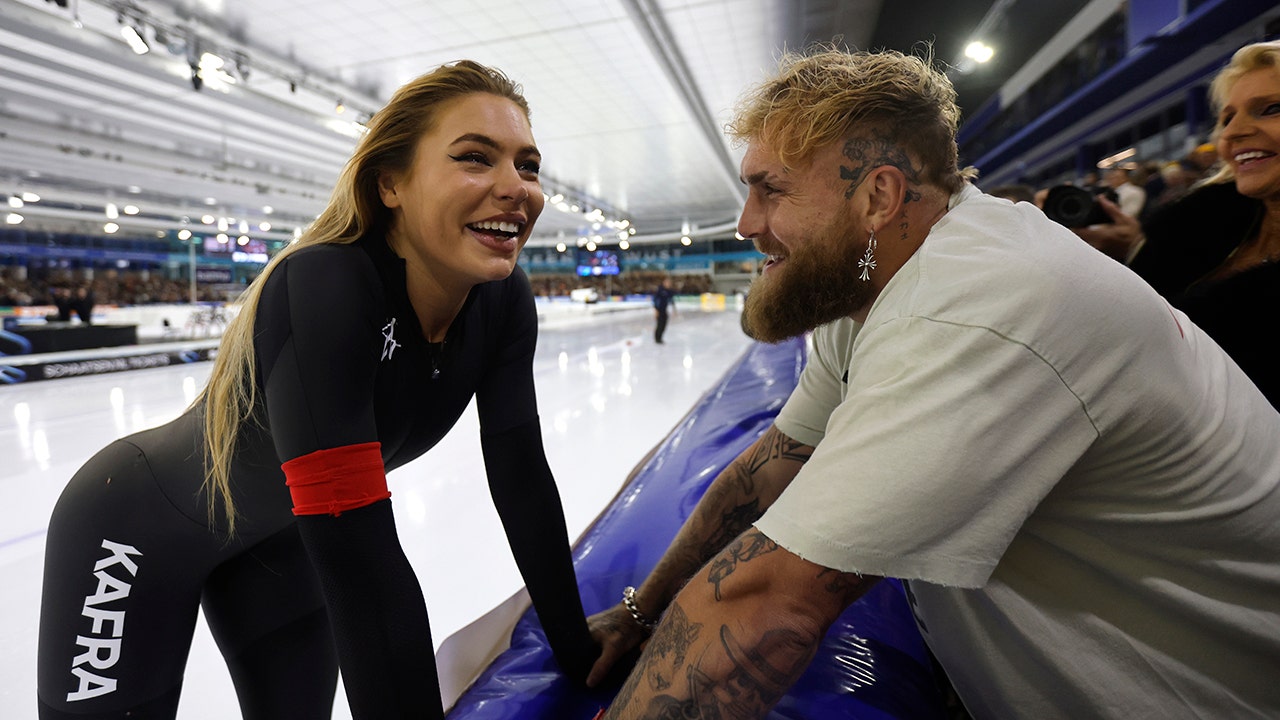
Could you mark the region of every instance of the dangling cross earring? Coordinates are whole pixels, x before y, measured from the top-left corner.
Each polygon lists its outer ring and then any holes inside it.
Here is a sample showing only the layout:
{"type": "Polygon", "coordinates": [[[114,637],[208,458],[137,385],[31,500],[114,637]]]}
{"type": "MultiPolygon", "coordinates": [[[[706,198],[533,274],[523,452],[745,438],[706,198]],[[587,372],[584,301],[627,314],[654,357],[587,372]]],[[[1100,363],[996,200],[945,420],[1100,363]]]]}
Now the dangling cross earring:
{"type": "Polygon", "coordinates": [[[858,261],[858,265],[862,270],[859,280],[868,281],[870,278],[869,271],[876,268],[876,264],[874,256],[874,252],[876,248],[876,240],[874,234],[872,230],[864,256],[858,261]]]}

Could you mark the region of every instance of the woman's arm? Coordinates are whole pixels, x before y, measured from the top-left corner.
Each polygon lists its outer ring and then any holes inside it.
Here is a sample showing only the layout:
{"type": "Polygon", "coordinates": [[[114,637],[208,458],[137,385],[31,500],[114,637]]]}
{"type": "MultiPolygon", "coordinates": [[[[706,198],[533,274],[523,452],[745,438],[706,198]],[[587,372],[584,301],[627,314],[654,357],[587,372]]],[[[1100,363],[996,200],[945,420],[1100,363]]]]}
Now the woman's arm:
{"type": "Polygon", "coordinates": [[[380,359],[383,306],[377,274],[356,247],[325,247],[295,255],[275,271],[264,290],[257,319],[255,345],[260,363],[269,429],[288,479],[303,543],[321,584],[337,646],[345,689],[354,718],[443,718],[425,602],[418,581],[399,544],[386,484],[373,408],[374,383],[380,359]]]}
{"type": "Polygon", "coordinates": [[[539,423],[535,420],[497,435],[482,437],[482,447],[493,501],[501,520],[513,554],[557,662],[566,675],[578,683],[583,683],[599,652],[588,631],[571,557],[570,548],[560,496],[544,454],[539,423]]]}

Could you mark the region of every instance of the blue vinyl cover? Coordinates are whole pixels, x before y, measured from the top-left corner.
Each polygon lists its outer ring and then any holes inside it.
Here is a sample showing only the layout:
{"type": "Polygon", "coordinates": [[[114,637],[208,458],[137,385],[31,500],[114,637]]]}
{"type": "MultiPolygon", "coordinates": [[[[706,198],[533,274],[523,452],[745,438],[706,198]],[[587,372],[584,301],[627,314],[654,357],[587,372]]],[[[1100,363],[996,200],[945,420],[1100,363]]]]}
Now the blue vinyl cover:
{"type": "MultiPolygon", "coordinates": [[[[717,474],[766,431],[797,383],[805,359],[804,341],[798,339],[775,345],[755,344],[638,467],[624,488],[575,547],[574,560],[585,609],[589,615],[619,602],[624,586],[640,584],[717,474]]],[[[848,609],[832,627],[808,670],[768,716],[769,720],[917,719],[945,717],[943,702],[927,653],[898,580],[885,580],[848,609]]],[[[459,699],[448,716],[451,720],[589,720],[611,701],[619,686],[593,691],[573,686],[557,669],[535,614],[530,608],[514,628],[510,648],[499,656],[459,699]]]]}

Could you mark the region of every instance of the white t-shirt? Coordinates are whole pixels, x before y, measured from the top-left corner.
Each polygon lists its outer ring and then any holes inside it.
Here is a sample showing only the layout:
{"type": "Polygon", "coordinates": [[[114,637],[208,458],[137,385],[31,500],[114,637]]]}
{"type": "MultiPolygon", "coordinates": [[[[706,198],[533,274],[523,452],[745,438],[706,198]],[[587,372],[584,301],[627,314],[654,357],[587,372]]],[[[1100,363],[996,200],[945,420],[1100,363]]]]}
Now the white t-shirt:
{"type": "Polygon", "coordinates": [[[1280,416],[1217,345],[1126,268],[1098,252],[1031,206],[992,198],[969,186],[951,198],[950,209],[876,299],[863,326],[845,319],[815,330],[809,365],[776,422],[782,433],[817,448],[791,485],[757,523],[758,529],[798,556],[832,569],[907,579],[921,629],[970,710],[977,718],[1215,718],[1280,717],[1280,416]]]}

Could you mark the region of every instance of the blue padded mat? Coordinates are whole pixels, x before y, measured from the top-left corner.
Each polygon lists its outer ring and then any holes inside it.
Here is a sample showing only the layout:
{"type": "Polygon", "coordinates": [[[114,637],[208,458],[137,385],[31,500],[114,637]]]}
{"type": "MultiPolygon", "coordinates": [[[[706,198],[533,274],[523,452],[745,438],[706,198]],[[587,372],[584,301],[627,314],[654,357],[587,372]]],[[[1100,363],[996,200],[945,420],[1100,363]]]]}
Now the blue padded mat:
{"type": "MultiPolygon", "coordinates": [[[[805,359],[804,342],[798,339],[775,345],[755,344],[634,472],[627,485],[575,547],[574,560],[585,609],[589,615],[617,603],[625,586],[639,584],[654,565],[715,476],[767,429],[797,383],[805,359]]],[[[887,579],[849,608],[832,627],[810,667],[768,717],[772,720],[905,720],[945,718],[943,703],[928,656],[899,582],[887,579]]],[[[499,656],[459,699],[448,716],[452,720],[589,720],[612,700],[619,687],[591,691],[571,685],[557,670],[536,615],[530,608],[514,628],[510,648],[499,656]]]]}

